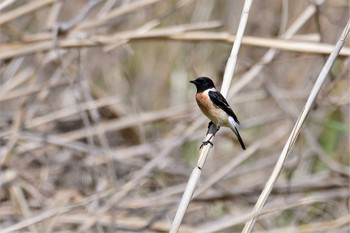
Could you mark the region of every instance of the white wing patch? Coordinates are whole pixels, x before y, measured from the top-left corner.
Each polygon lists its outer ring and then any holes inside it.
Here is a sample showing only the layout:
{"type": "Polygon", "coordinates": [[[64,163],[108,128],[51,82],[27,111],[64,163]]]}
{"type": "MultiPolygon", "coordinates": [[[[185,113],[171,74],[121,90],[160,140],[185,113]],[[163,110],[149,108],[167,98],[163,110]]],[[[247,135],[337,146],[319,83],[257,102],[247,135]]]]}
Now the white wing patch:
{"type": "Polygon", "coordinates": [[[229,116],[228,119],[229,123],[231,127],[230,126],[231,130],[233,127],[237,127],[235,128],[239,127],[239,124],[232,118],[234,117],[229,116]]]}

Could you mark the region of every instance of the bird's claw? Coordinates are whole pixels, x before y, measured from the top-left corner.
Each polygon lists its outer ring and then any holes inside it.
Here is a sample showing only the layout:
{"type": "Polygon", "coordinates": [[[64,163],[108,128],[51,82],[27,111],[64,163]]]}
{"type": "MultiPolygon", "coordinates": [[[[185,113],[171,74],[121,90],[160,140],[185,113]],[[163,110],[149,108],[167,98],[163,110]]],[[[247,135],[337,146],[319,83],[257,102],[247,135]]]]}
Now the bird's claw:
{"type": "Polygon", "coordinates": [[[213,143],[211,141],[207,140],[208,141],[203,141],[199,149],[202,149],[203,146],[208,144],[212,145],[210,146],[213,147],[213,143]]]}

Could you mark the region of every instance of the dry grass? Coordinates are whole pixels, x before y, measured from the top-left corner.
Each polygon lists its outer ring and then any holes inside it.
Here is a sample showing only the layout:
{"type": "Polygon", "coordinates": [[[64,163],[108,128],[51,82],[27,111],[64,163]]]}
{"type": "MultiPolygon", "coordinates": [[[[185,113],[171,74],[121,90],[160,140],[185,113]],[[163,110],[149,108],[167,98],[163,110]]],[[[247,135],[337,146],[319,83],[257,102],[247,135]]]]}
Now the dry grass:
{"type": "MultiPolygon", "coordinates": [[[[4,0],[0,7],[0,232],[164,232],[168,231],[184,188],[196,160],[199,145],[206,131],[207,121],[194,103],[194,88],[187,82],[200,74],[212,77],[220,88],[223,71],[238,24],[243,1],[174,1],[140,0],[136,1],[94,0],[48,0],[22,1],[4,0]]],[[[325,1],[313,11],[307,11],[313,1],[280,1],[266,0],[253,3],[228,99],[242,123],[240,131],[248,147],[246,151],[242,151],[229,130],[221,129],[217,136],[194,199],[187,212],[179,232],[240,232],[245,222],[252,217],[251,211],[268,178],[318,75],[349,17],[349,2],[344,0],[325,1]]],[[[349,131],[349,64],[350,45],[348,40],[323,87],[279,178],[255,227],[255,232],[349,232],[349,131]]]]}

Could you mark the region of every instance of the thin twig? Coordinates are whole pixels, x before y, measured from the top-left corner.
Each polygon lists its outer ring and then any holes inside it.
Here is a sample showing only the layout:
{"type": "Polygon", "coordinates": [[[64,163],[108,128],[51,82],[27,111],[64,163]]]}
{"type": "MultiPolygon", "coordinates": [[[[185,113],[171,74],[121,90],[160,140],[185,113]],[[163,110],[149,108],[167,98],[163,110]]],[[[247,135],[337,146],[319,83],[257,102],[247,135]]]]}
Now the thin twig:
{"type": "MultiPolygon", "coordinates": [[[[328,58],[326,63],[320,73],[318,77],[307,101],[284,147],[277,162],[275,167],[260,196],[254,208],[253,213],[259,213],[262,209],[265,204],[268,197],[282,170],[284,162],[292,148],[298,136],[302,126],[307,116],[310,111],[313,104],[325,80],[341,49],[350,30],[350,19],[346,25],[336,45],[334,50],[328,58]]],[[[257,219],[256,217],[248,221],[245,226],[242,232],[245,233],[249,233],[252,231],[257,219]]]]}

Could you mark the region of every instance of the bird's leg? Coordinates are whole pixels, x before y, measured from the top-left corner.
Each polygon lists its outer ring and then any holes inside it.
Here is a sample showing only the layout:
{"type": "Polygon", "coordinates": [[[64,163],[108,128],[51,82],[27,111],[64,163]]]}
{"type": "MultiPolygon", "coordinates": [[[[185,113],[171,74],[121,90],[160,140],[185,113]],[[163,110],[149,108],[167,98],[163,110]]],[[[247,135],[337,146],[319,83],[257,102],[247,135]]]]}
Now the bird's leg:
{"type": "Polygon", "coordinates": [[[208,140],[202,142],[202,143],[199,149],[200,149],[205,145],[210,144],[211,146],[212,147],[213,147],[213,143],[210,140],[213,138],[220,128],[220,126],[215,125],[211,120],[208,125],[208,130],[206,134],[207,136],[209,132],[212,125],[214,124],[216,127],[216,131],[212,134],[208,140]]]}
{"type": "Polygon", "coordinates": [[[206,135],[208,135],[211,125],[214,124],[211,120],[208,124],[208,129],[206,135]]]}

